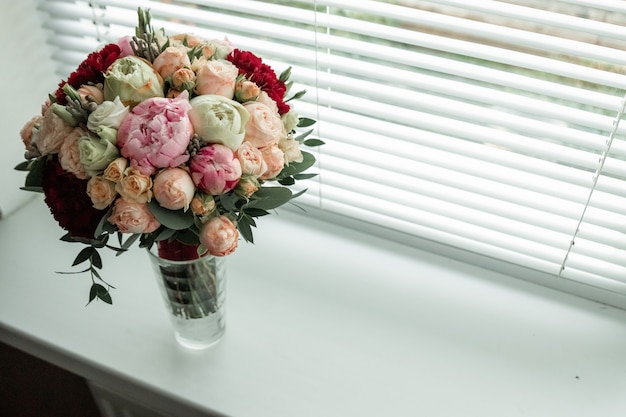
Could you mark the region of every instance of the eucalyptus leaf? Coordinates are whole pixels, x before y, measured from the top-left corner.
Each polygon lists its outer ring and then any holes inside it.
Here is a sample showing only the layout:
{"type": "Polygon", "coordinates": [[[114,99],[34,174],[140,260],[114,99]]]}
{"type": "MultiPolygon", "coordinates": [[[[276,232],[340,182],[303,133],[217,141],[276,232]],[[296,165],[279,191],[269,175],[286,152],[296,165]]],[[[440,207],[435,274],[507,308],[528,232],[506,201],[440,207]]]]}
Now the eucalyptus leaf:
{"type": "Polygon", "coordinates": [[[299,120],[299,122],[297,126],[298,127],[302,128],[303,127],[308,127],[313,125],[317,122],[313,119],[304,117],[300,117],[299,120]]]}
{"type": "Polygon", "coordinates": [[[23,186],[25,187],[20,187],[21,190],[25,191],[42,193],[44,192],[42,187],[36,186],[23,186]]]}
{"type": "Polygon", "coordinates": [[[312,139],[308,139],[303,142],[303,144],[307,146],[312,147],[320,146],[325,144],[325,142],[319,139],[313,138],[312,139]]]}
{"type": "Polygon", "coordinates": [[[73,266],[79,265],[80,263],[84,262],[90,258],[95,250],[94,248],[90,246],[85,248],[81,250],[75,259],[72,265],[73,266]]]}
{"type": "Polygon", "coordinates": [[[251,227],[252,226],[251,222],[251,218],[245,215],[243,215],[238,219],[237,224],[237,228],[239,232],[246,242],[254,243],[253,240],[253,235],[251,227]]]}
{"type": "Polygon", "coordinates": [[[247,206],[253,207],[265,210],[270,210],[278,207],[288,202],[292,197],[292,193],[290,189],[283,187],[261,187],[254,195],[255,199],[250,201],[247,206]]]}
{"type": "Polygon", "coordinates": [[[115,226],[107,220],[109,219],[113,208],[109,208],[103,216],[99,222],[94,233],[94,237],[98,237],[104,233],[111,233],[115,231],[115,226]]]}
{"type": "Polygon", "coordinates": [[[30,169],[30,161],[23,161],[14,167],[15,170],[22,171],[29,171],[30,169]]]}
{"type": "Polygon", "coordinates": [[[302,142],[314,131],[311,129],[300,134],[293,139],[297,141],[299,142],[302,142]]]}
{"type": "Polygon", "coordinates": [[[288,186],[295,184],[295,181],[294,177],[290,176],[287,177],[278,179],[278,181],[281,185],[288,186]]]}
{"type": "Polygon", "coordinates": [[[193,225],[194,220],[192,210],[187,210],[186,212],[181,209],[176,211],[167,209],[159,205],[157,201],[153,199],[147,206],[150,211],[163,226],[175,230],[180,230],[185,229],[193,225]]]}
{"type": "Polygon", "coordinates": [[[103,263],[102,264],[102,259],[100,255],[97,250],[94,250],[92,254],[91,259],[92,264],[95,268],[102,269],[103,263]]]}
{"type": "Polygon", "coordinates": [[[43,156],[32,161],[29,172],[25,180],[25,189],[30,190],[34,187],[42,187],[43,172],[48,161],[48,156],[43,156]]]}
{"type": "Polygon", "coordinates": [[[300,91],[295,94],[290,98],[286,100],[284,101],[286,102],[290,102],[288,101],[299,99],[303,97],[306,93],[306,90],[301,90],[303,91],[300,91]]]}
{"type": "Polygon", "coordinates": [[[304,173],[300,174],[295,174],[293,177],[294,179],[299,180],[304,180],[313,178],[317,176],[319,174],[315,173],[304,173]]]}

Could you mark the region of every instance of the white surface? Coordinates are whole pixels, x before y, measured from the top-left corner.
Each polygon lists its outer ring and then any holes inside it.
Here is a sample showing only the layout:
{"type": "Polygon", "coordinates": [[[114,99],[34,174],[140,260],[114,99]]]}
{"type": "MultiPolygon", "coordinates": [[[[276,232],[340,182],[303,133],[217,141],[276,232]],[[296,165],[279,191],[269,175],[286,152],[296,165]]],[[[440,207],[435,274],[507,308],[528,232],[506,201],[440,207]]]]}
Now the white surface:
{"type": "Polygon", "coordinates": [[[51,60],[52,50],[45,44],[46,34],[41,28],[41,15],[35,11],[35,0],[24,0],[17,2],[3,1],[0,16],[0,53],[3,63],[0,67],[0,77],[3,81],[2,86],[2,101],[0,115],[0,126],[2,126],[2,149],[0,153],[0,210],[3,215],[8,215],[22,205],[31,195],[20,190],[25,178],[25,173],[12,169],[23,160],[24,147],[20,138],[20,131],[24,124],[40,112],[42,104],[61,80],[54,74],[54,67],[51,60]]]}
{"type": "Polygon", "coordinates": [[[211,409],[233,417],[438,416],[490,417],[621,416],[626,408],[626,312],[618,310],[418,251],[287,212],[260,219],[254,245],[242,243],[229,262],[227,334],[216,348],[202,352],[183,351],[176,346],[146,254],[138,249],[117,258],[105,257],[104,277],[116,286],[113,306],[97,303],[84,308],[90,283],[87,275],[58,275],[52,271],[66,271],[81,246],[57,241],[62,232],[52,220],[39,198],[0,223],[0,339],[81,374],[101,386],[175,415],[194,416],[192,408],[211,409]]]}

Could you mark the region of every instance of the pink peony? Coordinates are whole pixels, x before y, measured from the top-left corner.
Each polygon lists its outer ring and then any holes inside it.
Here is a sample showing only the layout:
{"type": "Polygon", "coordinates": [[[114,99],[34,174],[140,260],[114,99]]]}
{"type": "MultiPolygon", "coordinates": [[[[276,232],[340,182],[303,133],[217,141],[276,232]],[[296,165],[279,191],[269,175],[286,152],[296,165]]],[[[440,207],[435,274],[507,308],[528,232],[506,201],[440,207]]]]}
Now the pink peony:
{"type": "Polygon", "coordinates": [[[193,133],[193,128],[187,114],[191,107],[187,99],[187,92],[183,92],[176,98],[154,98],[148,99],[135,106],[132,111],[123,121],[118,130],[117,143],[122,155],[130,159],[132,167],[136,168],[145,175],[152,175],[156,168],[162,168],[175,167],[184,163],[188,160],[189,156],[186,152],[191,137],[193,133]]]}
{"type": "Polygon", "coordinates": [[[191,159],[190,166],[192,179],[196,185],[200,190],[212,195],[219,195],[227,192],[233,189],[237,184],[242,174],[242,169],[241,164],[231,149],[224,145],[218,144],[213,144],[201,148],[196,155],[191,159]]]}
{"type": "Polygon", "coordinates": [[[202,245],[206,247],[209,253],[214,256],[225,256],[234,252],[238,244],[238,232],[234,224],[225,216],[219,216],[211,219],[201,227],[199,238],[202,245]]]}

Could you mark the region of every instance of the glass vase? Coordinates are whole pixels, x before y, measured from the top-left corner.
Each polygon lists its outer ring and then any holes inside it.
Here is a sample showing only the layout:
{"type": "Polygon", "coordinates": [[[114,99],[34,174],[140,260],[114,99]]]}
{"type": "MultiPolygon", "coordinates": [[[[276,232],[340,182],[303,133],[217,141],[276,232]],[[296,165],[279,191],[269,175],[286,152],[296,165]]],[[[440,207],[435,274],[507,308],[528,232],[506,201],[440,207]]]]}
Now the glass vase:
{"type": "Polygon", "coordinates": [[[163,258],[154,248],[148,252],[164,300],[172,322],[175,338],[179,344],[187,348],[196,349],[202,349],[210,347],[219,341],[225,332],[225,299],[226,269],[225,258],[208,255],[196,259],[182,260],[172,260],[163,258]]]}

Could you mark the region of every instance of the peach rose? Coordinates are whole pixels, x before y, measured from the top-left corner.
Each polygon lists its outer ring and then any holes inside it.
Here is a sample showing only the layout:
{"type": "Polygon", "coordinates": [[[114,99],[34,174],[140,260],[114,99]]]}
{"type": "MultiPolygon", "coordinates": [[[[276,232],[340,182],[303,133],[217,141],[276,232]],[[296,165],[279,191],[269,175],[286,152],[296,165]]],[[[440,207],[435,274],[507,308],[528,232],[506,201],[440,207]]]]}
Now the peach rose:
{"type": "Polygon", "coordinates": [[[153,193],[154,197],[162,207],[172,210],[177,210],[182,209],[187,210],[195,193],[195,186],[189,174],[184,170],[180,168],[171,168],[160,171],[156,176],[154,180],[153,193]]]}
{"type": "Polygon", "coordinates": [[[101,104],[104,100],[103,86],[101,83],[96,85],[81,85],[77,91],[80,96],[83,103],[88,103],[92,102],[97,104],[101,104]]]}
{"type": "Polygon", "coordinates": [[[122,198],[118,198],[115,202],[112,213],[107,220],[112,224],[116,226],[121,233],[151,233],[160,227],[160,223],[148,209],[145,203],[128,202],[122,198]]]}
{"type": "Polygon", "coordinates": [[[121,181],[128,166],[128,161],[126,158],[120,157],[115,160],[111,162],[103,172],[103,177],[108,180],[116,183],[121,181]]]}
{"type": "Polygon", "coordinates": [[[100,176],[95,176],[90,178],[87,184],[87,193],[91,199],[94,209],[102,210],[111,205],[117,196],[114,183],[100,176]]]}
{"type": "Polygon", "coordinates": [[[58,156],[61,167],[66,171],[73,173],[78,179],[86,179],[91,176],[86,172],[83,164],[81,163],[80,158],[79,142],[83,136],[87,136],[88,132],[84,129],[80,127],[76,127],[64,141],[60,148],[58,156]]]}
{"type": "Polygon", "coordinates": [[[197,71],[197,77],[195,91],[198,95],[205,95],[210,94],[223,96],[227,98],[232,99],[234,95],[237,76],[239,71],[237,67],[229,61],[223,60],[211,60],[202,62],[197,71]]]}
{"type": "Polygon", "coordinates": [[[234,252],[237,247],[239,234],[234,224],[225,216],[222,215],[217,217],[212,218],[201,227],[199,237],[201,244],[206,247],[209,253],[214,256],[225,256],[234,252]]]}
{"type": "Polygon", "coordinates": [[[196,35],[191,34],[187,33],[181,33],[169,37],[172,44],[177,46],[185,44],[192,48],[194,47],[203,45],[205,43],[204,39],[196,35]]]}
{"type": "Polygon", "coordinates": [[[152,197],[152,181],[151,177],[143,174],[137,169],[133,168],[128,168],[124,173],[124,175],[118,183],[116,183],[116,190],[123,198],[129,202],[146,203],[150,201],[152,197]]]}
{"type": "Polygon", "coordinates": [[[162,78],[166,80],[174,74],[179,69],[192,66],[186,49],[184,46],[169,46],[160,54],[156,57],[152,65],[162,78]]]}
{"type": "Polygon", "coordinates": [[[178,91],[187,90],[192,90],[195,85],[196,75],[191,69],[187,68],[180,68],[173,73],[171,79],[172,86],[178,91]]]}
{"type": "Polygon", "coordinates": [[[20,135],[26,149],[25,154],[25,158],[29,159],[33,157],[39,156],[39,152],[32,142],[35,141],[38,134],[43,116],[38,115],[34,117],[28,122],[24,125],[20,132],[20,135]]]}
{"type": "Polygon", "coordinates": [[[42,155],[53,154],[58,153],[62,144],[66,137],[70,135],[74,128],[64,123],[64,121],[53,112],[54,108],[54,104],[46,109],[42,119],[40,129],[36,139],[36,147],[42,155]]]}
{"type": "Polygon", "coordinates": [[[246,80],[242,80],[236,84],[235,89],[235,97],[239,102],[243,103],[248,101],[252,101],[256,100],[259,95],[261,91],[257,84],[251,81],[246,80]]]}
{"type": "Polygon", "coordinates": [[[207,194],[201,193],[197,193],[192,200],[190,206],[194,215],[201,217],[204,217],[209,215],[215,210],[216,206],[213,196],[207,194]]]}
{"type": "Polygon", "coordinates": [[[272,112],[279,113],[277,104],[276,103],[265,91],[261,91],[256,101],[261,103],[264,104],[269,107],[272,112]]]}
{"type": "Polygon", "coordinates": [[[248,174],[258,178],[260,176],[267,170],[267,165],[263,158],[263,155],[259,149],[255,147],[249,142],[243,142],[235,153],[241,164],[243,174],[248,174]]]}
{"type": "Polygon", "coordinates": [[[252,143],[255,147],[260,148],[275,145],[286,135],[282,121],[278,113],[273,111],[261,102],[248,102],[243,105],[250,115],[250,118],[245,126],[245,135],[244,140],[252,143]]]}
{"type": "Polygon", "coordinates": [[[262,154],[265,161],[267,165],[267,170],[258,179],[264,180],[271,179],[277,176],[282,170],[284,166],[284,154],[277,145],[272,146],[261,149],[262,154]]]}
{"type": "Polygon", "coordinates": [[[260,185],[259,181],[253,176],[248,175],[244,175],[238,183],[234,190],[236,194],[245,198],[249,198],[259,189],[260,185]]]}

